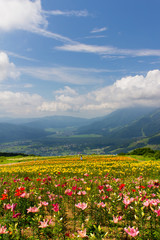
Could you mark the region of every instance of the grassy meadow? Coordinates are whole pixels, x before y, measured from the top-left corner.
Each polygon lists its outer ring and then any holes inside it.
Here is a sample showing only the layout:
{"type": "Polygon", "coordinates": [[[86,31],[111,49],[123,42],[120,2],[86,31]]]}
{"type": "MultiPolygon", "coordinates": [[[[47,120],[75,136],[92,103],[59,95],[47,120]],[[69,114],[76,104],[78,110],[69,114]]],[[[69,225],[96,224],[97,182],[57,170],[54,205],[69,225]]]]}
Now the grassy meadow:
{"type": "Polygon", "coordinates": [[[160,160],[152,160],[130,156],[84,155],[81,161],[80,156],[53,157],[26,157],[6,158],[1,161],[0,170],[0,239],[29,239],[40,240],[53,239],[57,240],[66,239],[93,239],[97,240],[116,239],[127,240],[132,239],[145,240],[160,240],[160,160]]]}

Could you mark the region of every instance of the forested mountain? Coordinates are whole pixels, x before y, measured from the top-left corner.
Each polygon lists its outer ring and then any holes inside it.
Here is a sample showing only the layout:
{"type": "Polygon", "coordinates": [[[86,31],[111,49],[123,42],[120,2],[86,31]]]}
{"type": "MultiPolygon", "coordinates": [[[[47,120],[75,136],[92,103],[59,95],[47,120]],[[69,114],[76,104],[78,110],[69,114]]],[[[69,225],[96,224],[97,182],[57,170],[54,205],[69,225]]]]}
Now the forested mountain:
{"type": "Polygon", "coordinates": [[[6,123],[0,123],[0,141],[1,143],[14,141],[25,140],[33,140],[39,138],[45,137],[49,134],[44,131],[45,130],[35,129],[19,125],[12,124],[6,123]]]}
{"type": "MultiPolygon", "coordinates": [[[[93,133],[105,135],[105,136],[124,127],[126,126],[126,128],[135,121],[139,120],[144,116],[148,115],[149,113],[153,111],[153,108],[128,108],[124,109],[121,109],[111,113],[103,118],[103,119],[95,121],[91,124],[84,126],[80,127],[77,131],[77,133],[82,134],[89,134],[93,133]]],[[[139,124],[141,124],[140,121],[139,124]]]]}
{"type": "Polygon", "coordinates": [[[45,117],[30,121],[24,124],[24,125],[29,127],[42,129],[51,128],[63,128],[72,127],[76,127],[76,128],[81,126],[84,125],[91,123],[96,120],[92,119],[90,119],[74,117],[66,116],[48,116],[50,117],[45,117]]]}
{"type": "MultiPolygon", "coordinates": [[[[47,154],[61,154],[66,148],[68,153],[87,152],[92,149],[103,149],[102,153],[113,153],[126,152],[135,148],[149,146],[153,145],[155,149],[160,149],[160,109],[142,108],[131,108],[129,109],[122,109],[114,112],[102,118],[90,119],[79,118],[60,116],[56,116],[33,119],[25,119],[16,121],[14,118],[15,124],[7,123],[3,123],[0,121],[0,144],[18,141],[30,141],[27,152],[25,148],[23,153],[32,154],[32,153],[45,154],[47,150],[47,154]]],[[[17,150],[21,142],[15,143],[16,151],[21,152],[17,150]]],[[[8,151],[5,146],[0,148],[5,151],[8,151]]]]}
{"type": "Polygon", "coordinates": [[[143,137],[150,137],[160,132],[160,109],[150,113],[141,118],[118,130],[113,133],[115,137],[128,138],[133,138],[138,137],[136,138],[143,137]]]}

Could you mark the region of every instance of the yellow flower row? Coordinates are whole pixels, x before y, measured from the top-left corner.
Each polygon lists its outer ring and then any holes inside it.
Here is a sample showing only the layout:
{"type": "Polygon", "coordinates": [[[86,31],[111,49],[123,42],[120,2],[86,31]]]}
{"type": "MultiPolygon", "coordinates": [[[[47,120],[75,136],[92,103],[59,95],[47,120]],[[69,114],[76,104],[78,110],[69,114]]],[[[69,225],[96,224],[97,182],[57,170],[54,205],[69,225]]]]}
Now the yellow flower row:
{"type": "Polygon", "coordinates": [[[133,158],[124,156],[99,156],[94,155],[90,156],[84,156],[82,161],[79,156],[55,157],[40,157],[31,161],[10,165],[0,166],[0,172],[3,173],[48,173],[52,174],[60,172],[63,173],[72,173],[76,174],[80,173],[82,174],[87,173],[91,174],[95,173],[99,175],[103,175],[103,174],[112,172],[112,175],[128,176],[136,173],[139,174],[147,174],[148,172],[152,172],[152,174],[160,170],[160,161],[139,161],[133,158]]]}

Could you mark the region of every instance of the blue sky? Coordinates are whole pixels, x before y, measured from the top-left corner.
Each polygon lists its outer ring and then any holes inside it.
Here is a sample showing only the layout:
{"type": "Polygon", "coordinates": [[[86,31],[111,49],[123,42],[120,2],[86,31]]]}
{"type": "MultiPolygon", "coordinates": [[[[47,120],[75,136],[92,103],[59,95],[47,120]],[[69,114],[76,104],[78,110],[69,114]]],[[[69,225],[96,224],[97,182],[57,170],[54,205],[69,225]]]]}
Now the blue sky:
{"type": "Polygon", "coordinates": [[[0,117],[38,117],[54,115],[65,115],[90,118],[93,117],[103,116],[117,109],[126,107],[139,106],[150,106],[159,107],[160,103],[160,33],[159,29],[160,17],[159,11],[160,7],[160,0],[154,0],[71,0],[0,0],[0,117]]]}

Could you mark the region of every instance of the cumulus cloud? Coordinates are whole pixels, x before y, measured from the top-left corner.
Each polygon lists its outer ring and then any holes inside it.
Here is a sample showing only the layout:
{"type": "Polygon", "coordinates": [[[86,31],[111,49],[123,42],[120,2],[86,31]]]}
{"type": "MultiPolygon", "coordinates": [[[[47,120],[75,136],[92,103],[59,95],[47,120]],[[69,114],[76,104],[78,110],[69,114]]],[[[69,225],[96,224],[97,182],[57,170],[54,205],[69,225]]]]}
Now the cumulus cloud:
{"type": "Polygon", "coordinates": [[[91,117],[102,116],[107,114],[117,109],[122,108],[136,106],[150,106],[159,107],[160,103],[160,97],[159,93],[160,85],[160,70],[152,70],[147,73],[146,76],[142,75],[128,76],[122,78],[116,81],[111,85],[98,89],[94,91],[93,90],[86,93],[80,92],[72,87],[66,86],[62,89],[57,90],[53,92],[53,99],[51,100],[44,99],[44,98],[37,94],[30,94],[26,92],[22,92],[0,91],[0,113],[8,114],[16,116],[40,116],[56,114],[67,115],[71,115],[87,117],[91,117]]]}
{"type": "Polygon", "coordinates": [[[67,111],[72,112],[76,112],[80,110],[80,105],[83,104],[84,104],[85,99],[86,98],[82,99],[82,96],[78,94],[75,90],[67,86],[63,89],[58,90],[60,91],[55,91],[54,94],[54,101],[45,101],[38,109],[43,112],[43,111],[48,112],[46,111],[53,112],[65,112],[67,111]]]}
{"type": "Polygon", "coordinates": [[[23,116],[27,117],[36,115],[37,113],[38,115],[38,111],[37,109],[39,105],[41,105],[44,100],[43,101],[42,97],[37,94],[33,94],[17,92],[7,91],[1,91],[0,94],[0,113],[1,115],[16,116],[22,117],[23,116]]]}
{"type": "Polygon", "coordinates": [[[32,1],[28,0],[1,0],[0,3],[0,30],[8,31],[13,30],[19,29],[28,30],[41,27],[47,25],[47,21],[42,13],[41,5],[41,1],[39,0],[32,1]]]}
{"type": "Polygon", "coordinates": [[[70,110],[71,110],[71,106],[65,103],[53,101],[51,102],[44,102],[38,109],[39,111],[52,112],[64,112],[70,110]]]}
{"type": "Polygon", "coordinates": [[[59,34],[51,32],[46,30],[47,25],[48,27],[47,15],[49,14],[66,15],[70,16],[72,15],[81,16],[85,16],[89,14],[86,10],[80,11],[69,11],[64,12],[57,10],[59,11],[44,11],[42,8],[41,4],[41,0],[0,0],[0,31],[5,31],[24,30],[32,32],[46,37],[55,39],[59,41],[74,43],[71,39],[59,34]]]}
{"type": "Polygon", "coordinates": [[[116,81],[113,85],[107,86],[98,90],[89,92],[86,94],[81,94],[72,89],[66,86],[65,89],[55,92],[54,101],[47,102],[43,103],[39,108],[39,110],[44,111],[70,111],[79,113],[82,115],[93,116],[104,115],[117,109],[126,107],[137,106],[153,106],[158,107],[160,103],[160,97],[159,93],[160,85],[160,70],[154,70],[148,72],[146,76],[140,75],[132,76],[128,76],[116,81]]]}
{"type": "Polygon", "coordinates": [[[3,52],[0,52],[0,80],[1,82],[7,79],[7,78],[11,78],[14,79],[18,77],[19,76],[19,72],[18,71],[13,63],[10,63],[9,59],[7,54],[3,52]]]}

